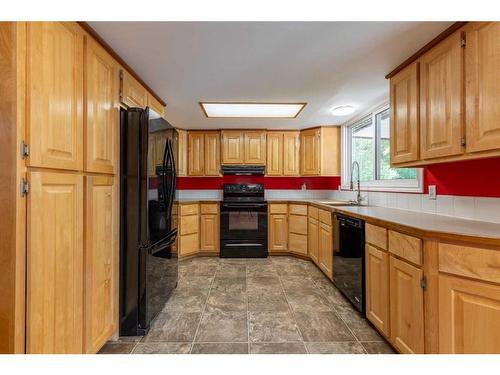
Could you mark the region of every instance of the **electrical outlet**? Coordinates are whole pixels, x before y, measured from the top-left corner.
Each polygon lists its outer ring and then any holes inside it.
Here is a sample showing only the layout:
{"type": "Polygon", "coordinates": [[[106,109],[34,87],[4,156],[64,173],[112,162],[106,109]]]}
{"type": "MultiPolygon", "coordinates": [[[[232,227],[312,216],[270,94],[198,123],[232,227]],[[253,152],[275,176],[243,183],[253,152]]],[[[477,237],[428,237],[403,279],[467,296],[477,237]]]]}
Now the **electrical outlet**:
{"type": "Polygon", "coordinates": [[[428,198],[432,200],[436,200],[436,185],[429,185],[428,188],[428,198]]]}

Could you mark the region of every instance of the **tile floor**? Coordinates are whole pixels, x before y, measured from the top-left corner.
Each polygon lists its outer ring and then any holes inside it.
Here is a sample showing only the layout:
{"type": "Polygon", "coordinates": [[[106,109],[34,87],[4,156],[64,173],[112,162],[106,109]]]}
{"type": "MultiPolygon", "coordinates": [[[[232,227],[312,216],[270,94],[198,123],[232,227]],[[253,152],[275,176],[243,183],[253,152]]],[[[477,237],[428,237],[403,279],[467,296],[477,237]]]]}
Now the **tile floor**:
{"type": "Polygon", "coordinates": [[[223,259],[211,257],[193,258],[179,262],[179,279],[178,288],[154,322],[148,335],[144,337],[123,337],[104,346],[100,353],[130,353],[201,354],[205,353],[232,354],[253,353],[257,354],[346,353],[393,353],[392,349],[367,321],[360,316],[313,263],[291,257],[279,256],[263,259],[223,259]]]}

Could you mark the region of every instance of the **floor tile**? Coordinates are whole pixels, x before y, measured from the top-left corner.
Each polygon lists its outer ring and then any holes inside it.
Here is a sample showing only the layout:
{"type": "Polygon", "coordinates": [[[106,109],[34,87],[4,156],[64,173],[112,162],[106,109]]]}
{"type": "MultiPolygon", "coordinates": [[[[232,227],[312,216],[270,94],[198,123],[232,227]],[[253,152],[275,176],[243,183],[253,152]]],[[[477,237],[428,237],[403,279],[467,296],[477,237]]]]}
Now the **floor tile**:
{"type": "Polygon", "coordinates": [[[340,317],[341,317],[355,336],[359,341],[383,341],[382,337],[371,325],[368,320],[364,318],[355,310],[351,307],[343,306],[336,306],[335,309],[340,317]]]}
{"type": "Polygon", "coordinates": [[[247,266],[247,276],[250,277],[277,277],[278,275],[276,268],[271,264],[253,264],[247,266]]]}
{"type": "Polygon", "coordinates": [[[303,266],[295,264],[287,264],[283,265],[280,265],[276,266],[279,275],[282,276],[301,276],[305,277],[309,276],[307,270],[303,266]]]}
{"type": "Polygon", "coordinates": [[[213,311],[217,310],[222,311],[237,311],[241,312],[243,311],[247,312],[247,296],[245,292],[221,292],[216,290],[212,290],[209,295],[206,305],[206,311],[213,311]]]}
{"type": "Polygon", "coordinates": [[[333,310],[329,303],[323,295],[319,292],[314,290],[304,289],[292,291],[291,292],[285,291],[286,297],[291,307],[295,311],[333,311],[333,310]]]}
{"type": "Polygon", "coordinates": [[[289,305],[285,297],[284,293],[280,291],[276,292],[269,292],[263,293],[259,291],[253,291],[248,293],[248,311],[289,311],[289,305]]]}
{"type": "Polygon", "coordinates": [[[303,337],[304,341],[319,342],[328,341],[326,342],[343,341],[354,341],[354,338],[343,321],[333,312],[298,311],[294,313],[295,318],[303,337]]]}
{"type": "Polygon", "coordinates": [[[306,342],[305,344],[307,348],[308,353],[313,354],[364,354],[365,352],[363,346],[359,342],[355,341],[347,341],[345,342],[306,342]]]}
{"type": "Polygon", "coordinates": [[[248,343],[194,343],[191,353],[194,354],[248,354],[248,343]]]}
{"type": "Polygon", "coordinates": [[[146,343],[138,343],[132,353],[135,354],[189,354],[191,347],[191,343],[181,343],[151,342],[146,343]]]}
{"type": "Polygon", "coordinates": [[[362,342],[363,347],[364,347],[368,354],[394,354],[396,353],[392,347],[388,344],[385,342],[362,342]]]}
{"type": "Polygon", "coordinates": [[[232,264],[224,264],[219,267],[219,268],[216,274],[216,278],[230,277],[233,278],[241,277],[242,278],[246,277],[246,265],[232,264]]]}
{"type": "Polygon", "coordinates": [[[157,341],[174,342],[188,342],[193,341],[200,318],[201,313],[177,312],[167,312],[163,313],[160,313],[153,323],[148,335],[143,338],[142,342],[153,342],[157,341]]]}
{"type": "Polygon", "coordinates": [[[248,292],[258,291],[262,293],[271,292],[275,292],[282,291],[282,288],[280,280],[278,277],[247,277],[247,288],[248,292]]]}
{"type": "Polygon", "coordinates": [[[288,342],[286,343],[250,343],[250,353],[253,354],[305,354],[307,353],[303,342],[288,342]]]}
{"type": "Polygon", "coordinates": [[[214,290],[222,292],[231,293],[239,293],[246,292],[247,287],[246,286],[246,277],[227,277],[223,278],[216,278],[212,286],[212,291],[214,290]]]}
{"type": "Polygon", "coordinates": [[[248,338],[247,319],[247,312],[235,312],[213,311],[213,312],[204,312],[195,340],[197,342],[247,342],[248,338]]]}
{"type": "Polygon", "coordinates": [[[290,312],[249,312],[249,336],[251,342],[272,342],[276,343],[280,342],[297,341],[301,340],[300,334],[297,328],[294,318],[290,312]]]}
{"type": "Polygon", "coordinates": [[[194,265],[190,265],[182,266],[180,264],[178,269],[179,275],[200,276],[209,276],[213,277],[216,273],[219,267],[215,265],[192,264],[194,265]]]}
{"type": "Polygon", "coordinates": [[[176,289],[179,290],[189,289],[192,290],[208,290],[210,287],[214,278],[213,276],[200,276],[184,275],[180,275],[178,281],[178,285],[176,289]]]}
{"type": "Polygon", "coordinates": [[[99,352],[99,354],[130,354],[136,345],[138,343],[134,342],[108,342],[103,346],[99,352]]]}
{"type": "Polygon", "coordinates": [[[280,277],[283,287],[285,291],[310,290],[317,290],[317,287],[313,281],[313,280],[307,277],[301,276],[288,275],[284,275],[280,277]]]}
{"type": "Polygon", "coordinates": [[[208,290],[191,290],[176,290],[169,299],[166,304],[163,310],[164,312],[168,311],[185,312],[201,312],[206,302],[208,295],[208,290]]]}

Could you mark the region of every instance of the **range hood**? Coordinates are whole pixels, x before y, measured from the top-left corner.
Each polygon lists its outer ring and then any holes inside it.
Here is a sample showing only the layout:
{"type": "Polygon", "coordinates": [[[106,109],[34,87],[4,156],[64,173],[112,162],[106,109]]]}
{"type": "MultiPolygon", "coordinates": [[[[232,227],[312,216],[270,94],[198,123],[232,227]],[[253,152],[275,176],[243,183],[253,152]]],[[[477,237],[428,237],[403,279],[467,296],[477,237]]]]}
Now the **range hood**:
{"type": "Polygon", "coordinates": [[[221,168],[223,175],[265,175],[265,166],[261,165],[223,165],[221,168]]]}

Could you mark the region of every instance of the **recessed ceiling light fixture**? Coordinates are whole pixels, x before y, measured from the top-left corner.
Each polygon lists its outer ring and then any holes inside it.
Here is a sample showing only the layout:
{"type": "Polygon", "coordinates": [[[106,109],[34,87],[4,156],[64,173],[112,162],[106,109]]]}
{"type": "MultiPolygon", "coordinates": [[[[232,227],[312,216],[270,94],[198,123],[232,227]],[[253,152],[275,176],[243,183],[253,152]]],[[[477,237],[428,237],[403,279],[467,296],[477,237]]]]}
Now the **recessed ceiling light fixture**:
{"type": "Polygon", "coordinates": [[[225,102],[200,102],[203,111],[208,118],[296,118],[301,111],[305,107],[306,103],[247,103],[225,102]]]}
{"type": "Polygon", "coordinates": [[[350,105],[342,105],[344,106],[340,106],[333,108],[332,113],[337,116],[344,116],[352,114],[354,111],[354,107],[350,105]]]}

